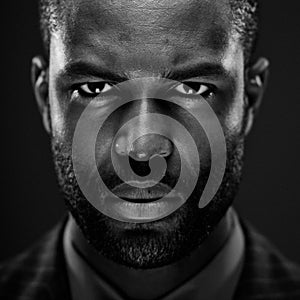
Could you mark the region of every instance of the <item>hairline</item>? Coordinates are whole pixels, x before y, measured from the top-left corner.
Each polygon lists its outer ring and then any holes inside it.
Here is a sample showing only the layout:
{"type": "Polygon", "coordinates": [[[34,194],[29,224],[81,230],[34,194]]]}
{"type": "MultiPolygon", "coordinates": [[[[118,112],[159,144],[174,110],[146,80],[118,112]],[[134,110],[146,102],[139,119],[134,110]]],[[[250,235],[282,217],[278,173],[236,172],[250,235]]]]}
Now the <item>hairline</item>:
{"type": "MultiPolygon", "coordinates": [[[[234,32],[238,35],[238,39],[243,49],[245,60],[245,65],[247,65],[253,58],[256,48],[259,34],[258,25],[259,22],[258,17],[258,0],[229,0],[228,1],[231,11],[231,20],[234,32]],[[239,9],[239,5],[243,5],[244,10],[239,9]],[[250,32],[247,26],[250,27],[250,32]],[[253,7],[250,6],[252,2],[253,7]],[[248,15],[248,22],[246,20],[248,15]],[[251,9],[256,11],[250,11],[251,9]],[[240,4],[237,3],[240,1],[240,4]]],[[[43,41],[45,55],[47,59],[49,59],[50,49],[51,35],[59,30],[63,25],[67,18],[66,11],[69,11],[65,4],[65,0],[39,0],[39,3],[48,2],[46,11],[42,11],[40,6],[40,25],[43,41]]]]}

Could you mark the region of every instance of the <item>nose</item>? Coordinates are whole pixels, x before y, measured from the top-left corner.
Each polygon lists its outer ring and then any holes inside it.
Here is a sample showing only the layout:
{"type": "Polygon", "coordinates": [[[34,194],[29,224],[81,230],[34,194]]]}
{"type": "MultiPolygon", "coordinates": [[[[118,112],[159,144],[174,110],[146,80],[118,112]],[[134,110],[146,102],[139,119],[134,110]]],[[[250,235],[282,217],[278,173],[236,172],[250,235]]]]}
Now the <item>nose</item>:
{"type": "MultiPolygon", "coordinates": [[[[151,174],[157,176],[162,174],[162,165],[164,169],[168,158],[173,152],[174,146],[170,138],[172,136],[171,132],[171,128],[165,118],[161,117],[160,118],[156,115],[162,113],[161,103],[153,99],[146,98],[135,102],[129,108],[122,116],[124,124],[118,132],[118,136],[114,140],[113,146],[116,154],[119,159],[120,166],[127,161],[128,157],[132,172],[133,172],[140,176],[147,176],[151,174]],[[161,158],[164,158],[162,162],[161,158]]],[[[126,168],[121,167],[123,173],[126,168]]]]}
{"type": "Polygon", "coordinates": [[[166,137],[159,134],[146,134],[136,139],[136,140],[131,143],[125,136],[121,136],[116,139],[115,146],[116,153],[122,156],[128,156],[134,160],[143,162],[144,161],[149,161],[153,157],[157,155],[166,158],[172,154],[173,150],[173,143],[166,137]]]}
{"type": "MultiPolygon", "coordinates": [[[[149,164],[151,159],[152,164],[155,160],[154,158],[158,156],[166,158],[172,154],[173,149],[173,145],[171,141],[167,138],[161,135],[157,134],[147,134],[137,138],[130,146],[129,140],[122,137],[118,138],[116,144],[116,152],[122,157],[129,156],[129,160],[132,171],[136,174],[140,176],[146,176],[150,175],[151,170],[149,164]]],[[[158,160],[155,163],[156,167],[155,168],[159,171],[162,162],[158,160]]]]}

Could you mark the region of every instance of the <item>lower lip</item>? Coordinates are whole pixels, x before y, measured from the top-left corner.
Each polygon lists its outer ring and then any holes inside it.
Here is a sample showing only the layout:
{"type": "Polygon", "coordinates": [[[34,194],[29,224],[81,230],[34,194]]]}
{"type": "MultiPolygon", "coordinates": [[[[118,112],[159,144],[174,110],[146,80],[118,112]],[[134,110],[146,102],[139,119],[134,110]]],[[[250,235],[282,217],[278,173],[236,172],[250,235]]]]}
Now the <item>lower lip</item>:
{"type": "Polygon", "coordinates": [[[112,212],[114,216],[119,216],[115,219],[126,222],[136,222],[138,223],[155,221],[169,215],[174,211],[174,207],[180,207],[184,202],[183,197],[179,194],[173,191],[163,198],[156,201],[154,200],[151,202],[143,203],[129,202],[117,197],[112,202],[110,197],[108,197],[104,200],[106,208],[112,212]]]}
{"type": "Polygon", "coordinates": [[[128,219],[128,221],[133,220],[139,221],[154,220],[160,217],[165,211],[169,211],[168,205],[167,201],[156,202],[146,203],[136,203],[125,201],[124,201],[115,205],[114,207],[123,218],[128,219]]]}

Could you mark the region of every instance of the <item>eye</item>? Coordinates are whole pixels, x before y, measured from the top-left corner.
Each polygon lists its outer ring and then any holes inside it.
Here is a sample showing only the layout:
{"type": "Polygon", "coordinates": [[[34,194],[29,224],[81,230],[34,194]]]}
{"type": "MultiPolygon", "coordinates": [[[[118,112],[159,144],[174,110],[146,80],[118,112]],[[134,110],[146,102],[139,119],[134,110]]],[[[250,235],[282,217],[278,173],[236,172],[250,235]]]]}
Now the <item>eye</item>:
{"type": "Polygon", "coordinates": [[[184,83],[177,85],[175,89],[178,92],[185,95],[195,96],[199,95],[204,96],[208,96],[213,92],[211,88],[207,85],[197,82],[184,82],[184,83]]]}
{"type": "Polygon", "coordinates": [[[112,88],[113,84],[106,82],[89,82],[91,83],[86,83],[81,85],[78,87],[78,91],[82,96],[91,97],[96,97],[97,95],[109,92],[112,88]]]}

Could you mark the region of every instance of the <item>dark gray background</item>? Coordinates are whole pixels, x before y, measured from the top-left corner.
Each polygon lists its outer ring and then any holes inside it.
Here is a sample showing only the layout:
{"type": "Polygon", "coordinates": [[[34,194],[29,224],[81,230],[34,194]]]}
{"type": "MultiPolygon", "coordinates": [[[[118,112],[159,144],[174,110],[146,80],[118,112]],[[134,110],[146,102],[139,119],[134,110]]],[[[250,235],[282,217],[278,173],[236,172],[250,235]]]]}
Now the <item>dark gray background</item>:
{"type": "MultiPolygon", "coordinates": [[[[299,142],[299,99],[300,34],[299,1],[263,1],[262,12],[262,29],[258,53],[267,56],[272,63],[270,83],[259,117],[247,143],[247,156],[243,183],[236,204],[241,215],[251,221],[260,231],[266,235],[289,257],[300,262],[300,239],[299,158],[300,147],[299,142]]],[[[56,223],[65,213],[64,206],[58,192],[50,154],[48,138],[42,127],[31,89],[30,78],[30,64],[32,56],[41,52],[41,44],[39,36],[37,13],[35,1],[6,1],[1,20],[2,35],[1,40],[1,146],[2,150],[1,169],[0,234],[0,260],[8,258],[30,244],[56,223]]]]}

